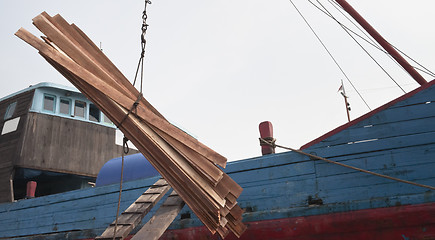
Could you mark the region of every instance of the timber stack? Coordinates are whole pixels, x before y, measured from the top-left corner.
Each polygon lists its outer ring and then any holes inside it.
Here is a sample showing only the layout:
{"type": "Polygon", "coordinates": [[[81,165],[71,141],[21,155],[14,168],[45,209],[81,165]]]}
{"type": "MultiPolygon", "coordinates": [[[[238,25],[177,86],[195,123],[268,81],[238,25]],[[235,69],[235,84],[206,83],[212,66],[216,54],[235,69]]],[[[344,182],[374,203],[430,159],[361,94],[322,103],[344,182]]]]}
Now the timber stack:
{"type": "Polygon", "coordinates": [[[88,37],[75,24],[70,24],[59,15],[52,17],[44,12],[33,19],[33,23],[45,36],[40,39],[22,28],[16,32],[17,36],[38,50],[42,56],[77,88],[100,108],[119,128],[125,135],[132,142],[160,173],[210,231],[215,235],[216,231],[223,239],[231,231],[239,238],[247,227],[241,222],[243,210],[237,205],[237,199],[243,191],[241,187],[221,170],[226,166],[226,158],[201,143],[167,121],[142,95],[88,37]]]}

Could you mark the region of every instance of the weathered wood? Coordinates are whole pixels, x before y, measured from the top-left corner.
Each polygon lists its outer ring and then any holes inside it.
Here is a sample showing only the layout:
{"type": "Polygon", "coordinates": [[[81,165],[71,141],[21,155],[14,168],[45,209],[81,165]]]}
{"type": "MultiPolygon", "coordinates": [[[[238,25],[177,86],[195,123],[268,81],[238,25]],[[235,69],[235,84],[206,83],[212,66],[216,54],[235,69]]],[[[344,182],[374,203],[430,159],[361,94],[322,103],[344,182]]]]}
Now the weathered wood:
{"type": "Polygon", "coordinates": [[[98,172],[107,160],[119,156],[122,150],[120,147],[115,146],[115,129],[71,119],[62,118],[55,116],[33,113],[28,113],[28,118],[25,130],[26,137],[23,141],[24,148],[20,149],[20,158],[16,160],[16,165],[21,167],[74,174],[96,177],[98,172]],[[50,146],[50,148],[45,150],[41,150],[41,146],[50,146]],[[64,161],[64,156],[68,156],[68,161],[64,161]]]}
{"type": "Polygon", "coordinates": [[[28,116],[27,117],[28,111],[32,102],[34,91],[25,92],[4,100],[0,104],[0,133],[6,121],[19,117],[20,119],[16,130],[6,134],[0,135],[0,203],[5,202],[11,202],[14,200],[13,195],[13,187],[11,184],[10,179],[13,173],[13,168],[19,158],[20,160],[20,151],[22,148],[28,116]],[[5,116],[8,106],[16,101],[15,110],[11,118],[5,119],[5,116]]]}
{"type": "Polygon", "coordinates": [[[380,139],[403,136],[428,132],[435,131],[435,126],[434,122],[435,116],[434,111],[435,107],[435,103],[428,104],[424,103],[406,107],[389,109],[372,117],[360,122],[356,125],[343,130],[336,134],[309,148],[311,149],[322,148],[324,147],[364,141],[365,140],[380,139]]]}
{"type": "MultiPolygon", "coordinates": [[[[119,84],[128,82],[123,75],[117,75],[120,81],[116,81],[110,72],[118,72],[116,71],[109,71],[114,68],[106,64],[110,69],[106,70],[103,65],[99,64],[101,58],[95,58],[96,54],[87,54],[89,49],[94,50],[91,48],[83,48],[81,44],[76,44],[78,38],[76,33],[75,38],[72,36],[75,32],[71,28],[67,29],[69,25],[63,22],[60,16],[56,18],[60,22],[55,22],[55,19],[51,18],[44,13],[33,19],[35,25],[48,36],[50,40],[57,42],[59,47],[71,58],[77,63],[89,71],[93,73],[96,77],[107,80],[105,83],[116,89],[120,89],[125,95],[133,100],[139,95],[127,91],[125,85],[119,84]],[[56,26],[61,28],[59,30],[56,26]]],[[[200,153],[204,152],[212,156],[210,159],[215,160],[224,167],[226,162],[226,159],[214,151],[210,149],[179,129],[173,127],[170,124],[165,127],[170,127],[171,131],[169,134],[176,137],[182,137],[181,143],[194,141],[196,145],[190,145],[191,148],[202,147],[200,153]]],[[[156,116],[160,123],[167,123],[167,121],[156,116]]],[[[149,114],[154,114],[152,110],[149,114]]],[[[132,90],[131,84],[128,84],[132,90]]],[[[126,108],[129,109],[131,105],[126,108]]]]}
{"type": "MultiPolygon", "coordinates": [[[[41,55],[99,107],[110,118],[139,149],[156,169],[161,173],[209,229],[213,233],[217,231],[222,235],[226,235],[229,222],[224,216],[228,214],[225,208],[231,209],[237,202],[232,198],[240,195],[241,189],[235,182],[230,180],[220,169],[209,162],[225,166],[226,159],[221,156],[171,124],[157,114],[155,109],[149,108],[141,100],[132,114],[128,113],[137,96],[134,91],[130,91],[132,87],[125,78],[117,73],[112,74],[111,68],[116,68],[92,46],[82,32],[69,25],[59,16],[52,18],[44,13],[34,18],[34,24],[48,36],[45,43],[23,30],[18,31],[17,35],[40,51],[41,55]],[[231,198],[231,207],[227,203],[227,196],[231,198]],[[62,52],[57,51],[58,47],[62,52]]],[[[237,232],[241,229],[232,228],[237,232]]],[[[237,221],[233,224],[242,224],[237,221]]],[[[133,214],[127,218],[132,219],[133,214]]],[[[143,204],[149,204],[145,200],[143,204]]],[[[237,215],[236,220],[241,216],[237,215]]]]}
{"type": "Polygon", "coordinates": [[[101,239],[110,239],[114,236],[119,239],[123,239],[140,223],[143,218],[154,206],[171,188],[164,179],[159,179],[155,184],[148,189],[129,207],[99,236],[95,239],[103,240],[101,239]],[[147,202],[143,202],[145,197],[146,197],[147,202]]]}
{"type": "Polygon", "coordinates": [[[152,240],[159,239],[179,213],[184,205],[184,201],[173,191],[163,203],[150,220],[130,239],[135,240],[139,240],[143,239],[152,240]]]}
{"type": "Polygon", "coordinates": [[[419,104],[428,102],[433,102],[431,97],[426,97],[426,99],[422,98],[416,101],[409,99],[415,99],[419,98],[422,94],[426,94],[432,90],[429,90],[435,86],[435,80],[430,82],[412,91],[407,93],[396,99],[395,99],[388,103],[383,105],[372,111],[371,111],[364,115],[350,122],[338,127],[335,129],[325,134],[302,146],[301,145],[301,149],[306,149],[315,145],[347,128],[357,125],[363,121],[369,118],[373,118],[373,116],[384,113],[395,108],[400,108],[403,106],[411,106],[410,102],[411,103],[417,103],[419,104]],[[419,96],[416,98],[414,96],[415,94],[419,96]]]}
{"type": "MultiPolygon", "coordinates": [[[[74,62],[68,57],[49,46],[44,44],[43,42],[24,29],[21,29],[15,34],[39,50],[41,54],[60,64],[78,78],[73,84],[83,92],[84,91],[83,86],[77,86],[81,79],[98,91],[105,91],[112,100],[116,101],[128,110],[132,106],[135,100],[127,97],[120,92],[115,88],[108,85],[104,81],[88,71],[78,64],[74,62]]],[[[222,157],[218,154],[206,147],[197,140],[191,137],[178,128],[167,122],[140,105],[137,106],[137,115],[141,117],[144,120],[163,131],[171,134],[172,138],[168,138],[168,140],[174,139],[180,143],[186,144],[189,147],[209,159],[213,159],[214,162],[224,167],[226,159],[222,157]]],[[[110,117],[111,113],[108,111],[104,111],[106,115],[110,117]]],[[[195,161],[202,166],[200,158],[195,161]]],[[[94,99],[93,102],[99,102],[94,99]]],[[[172,143],[173,145],[177,145],[177,143],[172,143]]],[[[59,66],[55,68],[59,70],[59,66]]],[[[100,106],[103,111],[105,109],[100,106]]]]}

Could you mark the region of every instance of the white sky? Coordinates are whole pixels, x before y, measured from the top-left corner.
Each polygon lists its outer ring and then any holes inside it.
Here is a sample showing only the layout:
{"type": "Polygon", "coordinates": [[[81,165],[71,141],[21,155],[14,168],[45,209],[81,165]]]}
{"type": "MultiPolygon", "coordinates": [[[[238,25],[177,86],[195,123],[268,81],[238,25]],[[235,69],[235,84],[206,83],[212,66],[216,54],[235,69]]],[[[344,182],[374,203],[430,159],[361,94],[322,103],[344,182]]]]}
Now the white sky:
{"type": "MultiPolygon", "coordinates": [[[[196,0],[179,1],[171,0],[155,0],[148,7],[148,25],[144,89],[145,97],[169,119],[187,130],[201,141],[225,156],[231,161],[260,155],[258,124],[266,119],[273,123],[278,144],[296,148],[346,122],[343,99],[337,92],[343,76],[320,45],[288,0],[240,0],[231,2],[196,0]]],[[[47,81],[67,85],[71,85],[31,47],[13,35],[21,26],[39,36],[39,32],[31,23],[31,19],[44,10],[53,15],[60,13],[67,21],[75,23],[98,45],[101,41],[104,52],[129,79],[133,78],[140,51],[140,30],[143,1],[86,0],[64,1],[47,0],[31,1],[12,1],[0,0],[0,98],[37,83],[47,81]]],[[[348,0],[389,41],[431,70],[435,72],[435,31],[432,24],[435,0],[348,0]]],[[[402,94],[394,84],[342,30],[338,25],[317,10],[306,0],[293,0],[325,43],[373,109],[402,94]]],[[[400,69],[380,54],[375,54],[381,63],[407,91],[419,86],[400,69]]],[[[345,86],[350,98],[352,119],[369,111],[345,80],[345,86]]],[[[327,1],[321,0],[325,5],[330,6],[327,1]]]]}

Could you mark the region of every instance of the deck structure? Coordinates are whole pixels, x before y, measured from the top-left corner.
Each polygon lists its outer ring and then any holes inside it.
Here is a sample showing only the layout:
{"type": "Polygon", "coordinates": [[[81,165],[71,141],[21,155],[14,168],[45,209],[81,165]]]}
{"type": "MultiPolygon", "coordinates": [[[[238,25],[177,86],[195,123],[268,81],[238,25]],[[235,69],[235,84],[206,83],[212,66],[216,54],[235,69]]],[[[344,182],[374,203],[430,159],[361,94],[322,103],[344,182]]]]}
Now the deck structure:
{"type": "Polygon", "coordinates": [[[74,88],[62,86],[50,83],[41,83],[0,99],[0,202],[9,202],[26,197],[26,181],[37,181],[38,185],[36,195],[41,196],[86,187],[89,181],[94,182],[97,175],[104,163],[110,159],[121,155],[122,147],[115,143],[116,128],[95,105],[74,88]],[[56,184],[51,183],[55,180],[56,184]]]}

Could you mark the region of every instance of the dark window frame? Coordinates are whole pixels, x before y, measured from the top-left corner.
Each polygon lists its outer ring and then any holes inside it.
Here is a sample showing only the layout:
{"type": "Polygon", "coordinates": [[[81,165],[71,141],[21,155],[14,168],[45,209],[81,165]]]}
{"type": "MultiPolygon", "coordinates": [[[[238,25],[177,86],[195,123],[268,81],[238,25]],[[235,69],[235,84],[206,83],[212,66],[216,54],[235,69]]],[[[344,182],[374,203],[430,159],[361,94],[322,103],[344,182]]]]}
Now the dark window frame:
{"type": "Polygon", "coordinates": [[[59,101],[59,114],[69,116],[73,115],[72,114],[72,100],[68,98],[65,98],[61,97],[59,101]],[[63,113],[62,110],[62,101],[68,101],[68,113],[63,113]]]}
{"type": "Polygon", "coordinates": [[[6,109],[5,115],[4,116],[4,120],[6,120],[10,119],[14,116],[15,110],[16,112],[17,101],[13,101],[15,102],[10,103],[6,109]]]}
{"type": "Polygon", "coordinates": [[[87,103],[85,101],[79,100],[75,100],[74,103],[74,117],[78,117],[81,118],[86,119],[87,103]],[[77,108],[81,108],[82,107],[77,107],[77,103],[82,104],[83,104],[83,116],[79,115],[77,115],[77,108]]]}
{"type": "Polygon", "coordinates": [[[44,112],[56,113],[56,104],[57,96],[52,94],[48,94],[44,93],[43,96],[43,104],[42,108],[44,112]],[[46,109],[46,98],[52,98],[53,103],[52,110],[46,109]]]}
{"type": "Polygon", "coordinates": [[[90,105],[89,103],[89,108],[88,115],[89,121],[96,122],[101,122],[101,112],[97,106],[95,104],[91,103],[90,105]],[[98,113],[98,116],[97,117],[93,114],[96,109],[96,113],[98,113]]]}

